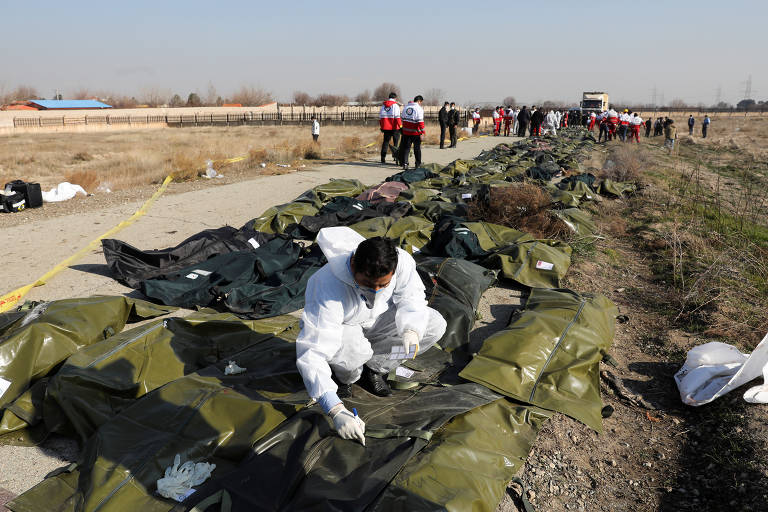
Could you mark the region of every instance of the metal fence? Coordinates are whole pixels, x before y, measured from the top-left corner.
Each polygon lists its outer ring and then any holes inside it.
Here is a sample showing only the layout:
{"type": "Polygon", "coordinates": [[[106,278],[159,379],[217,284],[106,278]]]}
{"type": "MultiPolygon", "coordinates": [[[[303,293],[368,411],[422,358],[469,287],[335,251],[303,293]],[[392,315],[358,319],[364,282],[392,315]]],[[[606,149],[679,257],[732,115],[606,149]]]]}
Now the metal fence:
{"type": "MultiPolygon", "coordinates": [[[[136,126],[154,124],[164,124],[170,127],[214,126],[261,125],[278,125],[305,124],[310,122],[312,115],[315,115],[320,123],[328,125],[357,125],[378,124],[378,113],[365,112],[276,112],[244,112],[240,113],[213,113],[148,115],[144,116],[128,115],[40,116],[13,117],[13,126],[26,128],[88,125],[119,126],[136,126]]],[[[425,120],[437,121],[438,112],[425,112],[425,120]]],[[[470,112],[464,111],[460,113],[462,122],[467,122],[470,112]]]]}

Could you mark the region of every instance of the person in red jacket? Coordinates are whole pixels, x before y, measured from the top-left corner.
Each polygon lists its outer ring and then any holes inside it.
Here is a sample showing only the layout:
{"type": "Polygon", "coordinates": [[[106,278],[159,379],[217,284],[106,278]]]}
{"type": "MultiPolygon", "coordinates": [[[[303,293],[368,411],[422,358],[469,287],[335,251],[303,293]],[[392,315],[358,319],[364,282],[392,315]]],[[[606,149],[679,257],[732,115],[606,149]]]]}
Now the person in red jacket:
{"type": "MultiPolygon", "coordinates": [[[[389,94],[389,99],[383,102],[380,112],[380,129],[383,134],[383,140],[381,148],[381,163],[385,163],[387,151],[391,139],[393,146],[397,147],[400,139],[400,132],[402,125],[400,107],[397,101],[397,94],[393,92],[389,94]]],[[[400,164],[397,160],[395,163],[400,164]]]]}
{"type": "Polygon", "coordinates": [[[494,133],[493,131],[494,136],[500,136],[500,131],[502,116],[500,112],[501,108],[497,106],[494,110],[492,114],[493,121],[494,125],[494,133]]]}
{"type": "Polygon", "coordinates": [[[402,115],[402,123],[403,140],[400,149],[400,159],[404,170],[408,170],[408,165],[410,149],[413,145],[415,160],[415,168],[421,167],[421,145],[425,132],[424,114],[422,109],[423,97],[418,95],[404,107],[402,115]]]}
{"type": "Polygon", "coordinates": [[[502,109],[503,115],[504,125],[503,136],[510,136],[510,131],[514,116],[513,113],[514,112],[511,106],[512,105],[508,105],[506,109],[502,109]]]}

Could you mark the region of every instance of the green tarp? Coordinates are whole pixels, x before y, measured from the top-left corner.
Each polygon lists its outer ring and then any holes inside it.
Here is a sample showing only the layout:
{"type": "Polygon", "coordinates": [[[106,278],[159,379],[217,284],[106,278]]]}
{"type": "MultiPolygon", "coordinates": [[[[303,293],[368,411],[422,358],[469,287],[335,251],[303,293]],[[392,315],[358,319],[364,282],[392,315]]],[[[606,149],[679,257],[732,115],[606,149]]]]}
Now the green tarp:
{"type": "Polygon", "coordinates": [[[481,262],[483,266],[495,269],[500,269],[502,276],[528,287],[558,288],[562,279],[570,267],[572,249],[566,243],[553,240],[532,240],[514,244],[497,250],[481,262]]]}
{"type": "MultiPolygon", "coordinates": [[[[20,398],[34,383],[45,377],[61,363],[82,348],[105,339],[122,330],[126,322],[163,315],[176,309],[135,299],[113,296],[95,296],[87,299],[68,299],[39,304],[26,312],[21,319],[14,313],[0,315],[0,317],[18,320],[8,326],[0,339],[0,381],[3,385],[0,394],[0,410],[4,411],[0,424],[0,437],[25,427],[28,420],[34,420],[37,413],[35,405],[42,394],[42,385],[20,398]]],[[[5,438],[6,442],[19,441],[15,436],[13,440],[5,438]]]]}
{"type": "Polygon", "coordinates": [[[370,510],[379,512],[428,512],[442,510],[454,512],[477,511],[495,511],[506,490],[507,485],[524,463],[540,429],[551,413],[543,409],[513,403],[504,398],[484,405],[455,418],[435,434],[429,446],[408,462],[387,487],[370,510]]]}
{"type": "Polygon", "coordinates": [[[514,315],[507,327],[486,339],[480,351],[459,375],[465,379],[482,384],[509,397],[550,410],[566,414],[584,423],[596,431],[602,431],[599,377],[599,363],[607,352],[613,339],[617,310],[614,304],[602,295],[581,295],[570,290],[533,289],[523,310],[514,315]]]}
{"type": "Polygon", "coordinates": [[[401,248],[412,254],[417,253],[428,243],[433,229],[433,223],[419,217],[410,216],[397,219],[390,217],[383,217],[373,218],[349,226],[361,235],[367,238],[382,236],[395,239],[401,248]]]}
{"type": "Polygon", "coordinates": [[[257,218],[250,221],[251,226],[254,230],[266,233],[286,233],[295,228],[304,216],[314,216],[319,212],[319,208],[310,203],[300,202],[292,202],[270,208],[257,218]]]}

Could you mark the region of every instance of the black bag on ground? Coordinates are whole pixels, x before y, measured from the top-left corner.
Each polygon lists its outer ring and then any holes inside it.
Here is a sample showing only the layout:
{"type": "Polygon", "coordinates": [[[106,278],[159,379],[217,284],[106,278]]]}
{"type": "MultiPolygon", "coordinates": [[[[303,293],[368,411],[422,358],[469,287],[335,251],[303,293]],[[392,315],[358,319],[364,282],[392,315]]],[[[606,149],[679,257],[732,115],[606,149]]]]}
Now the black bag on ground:
{"type": "Polygon", "coordinates": [[[17,212],[26,209],[26,201],[23,194],[17,192],[6,195],[0,195],[0,212],[4,212],[8,213],[13,212],[17,212]]]}
{"type": "Polygon", "coordinates": [[[41,188],[39,183],[30,183],[19,180],[14,180],[5,184],[5,189],[6,193],[11,192],[16,192],[22,194],[26,202],[25,208],[34,208],[41,207],[43,203],[41,188]]]}

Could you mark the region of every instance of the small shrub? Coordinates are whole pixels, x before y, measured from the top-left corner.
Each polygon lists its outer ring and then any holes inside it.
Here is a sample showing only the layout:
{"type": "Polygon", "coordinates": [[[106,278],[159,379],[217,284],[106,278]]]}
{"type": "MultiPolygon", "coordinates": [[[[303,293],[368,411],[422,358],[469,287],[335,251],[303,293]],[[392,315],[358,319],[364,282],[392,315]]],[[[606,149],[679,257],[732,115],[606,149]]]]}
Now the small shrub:
{"type": "Polygon", "coordinates": [[[354,155],[358,154],[361,150],[361,139],[355,135],[350,137],[344,137],[339,144],[339,148],[340,152],[349,155],[354,155]]]}
{"type": "Polygon", "coordinates": [[[299,144],[294,147],[293,152],[294,156],[298,158],[302,158],[308,160],[316,160],[322,158],[320,145],[316,143],[306,143],[302,144],[299,144]]]}
{"type": "Polygon", "coordinates": [[[268,158],[267,149],[250,149],[249,152],[249,159],[254,162],[259,163],[266,162],[268,158]]]}
{"type": "Polygon", "coordinates": [[[619,182],[641,183],[643,171],[649,164],[649,157],[648,153],[628,144],[614,147],[606,160],[599,177],[605,179],[610,179],[619,182]]]}
{"type": "Polygon", "coordinates": [[[77,153],[72,158],[73,162],[87,162],[92,160],[94,158],[88,152],[82,151],[77,153]]]}
{"type": "Polygon", "coordinates": [[[469,214],[471,219],[484,221],[511,227],[528,233],[540,238],[567,238],[570,234],[570,230],[565,223],[550,212],[552,202],[550,196],[538,186],[525,183],[504,187],[492,188],[488,202],[478,202],[470,205],[469,214]]]}
{"type": "Polygon", "coordinates": [[[89,170],[77,170],[79,171],[74,171],[64,176],[64,180],[70,183],[79,185],[89,193],[95,191],[101,180],[95,171],[89,170]]]}
{"type": "Polygon", "coordinates": [[[180,181],[184,181],[196,179],[200,173],[201,169],[205,167],[204,162],[198,158],[191,157],[187,154],[181,153],[176,153],[171,157],[170,164],[170,168],[175,180],[180,181]]]}

